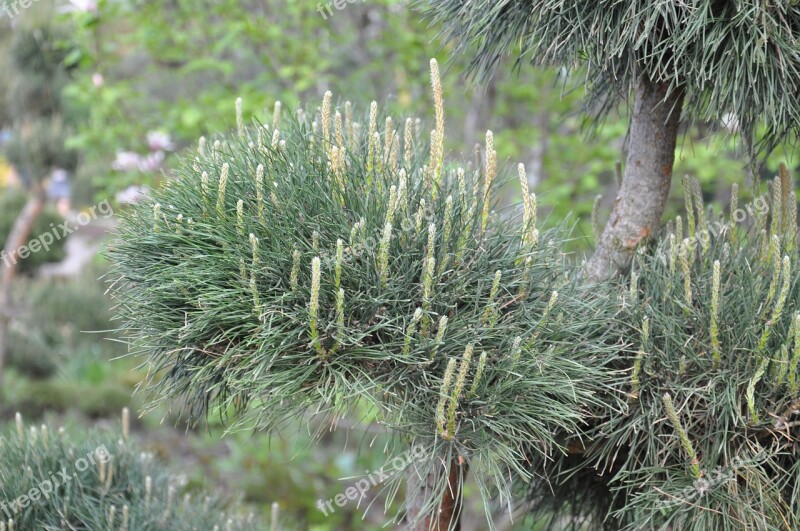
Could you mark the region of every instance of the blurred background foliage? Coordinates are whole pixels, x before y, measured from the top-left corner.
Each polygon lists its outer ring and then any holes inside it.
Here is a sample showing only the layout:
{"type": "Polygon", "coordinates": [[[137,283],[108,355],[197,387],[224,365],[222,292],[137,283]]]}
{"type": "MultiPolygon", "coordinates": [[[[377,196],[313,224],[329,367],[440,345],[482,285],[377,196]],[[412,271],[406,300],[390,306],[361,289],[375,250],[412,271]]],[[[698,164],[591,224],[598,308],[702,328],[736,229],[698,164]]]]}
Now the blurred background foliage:
{"type": "MultiPolygon", "coordinates": [[[[234,99],[243,96],[246,116],[270,111],[276,100],[289,108],[317,106],[325,90],[331,89],[341,105],[349,99],[363,107],[375,98],[400,120],[405,118],[399,109],[411,106],[419,116],[428,116],[427,60],[433,55],[449,66],[444,79],[449,128],[448,147],[470,160],[472,147],[488,128],[495,132],[501,162],[525,162],[534,189],[557,220],[571,213],[581,218],[580,234],[590,235],[588,217],[596,194],[603,194],[606,211],[614,198],[614,164],[621,156],[628,124],[624,107],[588,135],[582,127],[580,82],[583,75],[517,65],[510,59],[498,68],[499,76],[479,84],[465,78],[463,58],[450,56],[450,46],[437,40],[438,29],[423,19],[406,0],[388,0],[349,3],[323,18],[317,4],[295,0],[191,0],[113,2],[101,0],[96,10],[80,13],[71,20],[79,47],[68,59],[80,64],[79,75],[66,92],[75,104],[84,108],[88,119],[70,143],[84,154],[78,180],[92,183],[77,188],[107,195],[125,185],[159,180],[160,172],[122,174],[111,170],[111,161],[118,150],[145,151],[147,131],[158,130],[169,133],[180,148],[194,144],[199,137],[230,127],[234,99]]],[[[678,156],[676,175],[689,174],[699,178],[709,201],[726,202],[730,183],[746,183],[750,177],[731,124],[696,124],[686,131],[678,156]]],[[[787,155],[780,149],[765,162],[764,177],[771,176],[787,155]]],[[[680,207],[681,190],[675,190],[674,214],[680,207]]],[[[590,240],[577,245],[586,249],[590,240]]]]}
{"type": "MultiPolygon", "coordinates": [[[[78,210],[106,199],[112,200],[131,186],[154,186],[168,178],[180,150],[195,147],[198,137],[234,127],[234,99],[243,97],[245,116],[269,116],[276,100],[288,108],[319,106],[324,91],[330,89],[341,106],[347,99],[363,110],[374,98],[399,122],[406,118],[401,109],[413,109],[416,116],[432,116],[428,91],[428,58],[435,57],[447,67],[444,73],[448,149],[470,161],[474,144],[482,141],[486,129],[494,130],[499,159],[506,174],[523,161],[546,218],[554,224],[571,214],[577,225],[573,249],[585,253],[593,246],[590,215],[596,195],[602,194],[600,217],[603,222],[616,193],[614,164],[623,156],[627,126],[626,109],[620,108],[588,136],[583,129],[581,73],[539,69],[505,60],[495,78],[478,83],[465,77],[466,63],[437,38],[438,28],[427,22],[407,0],[370,0],[345,4],[342,10],[303,0],[41,0],[23,10],[17,0],[0,0],[0,49],[0,141],[14,128],[14,109],[38,103],[16,99],[11,54],[26,20],[44,16],[60,37],[59,60],[66,73],[59,101],[69,119],[65,145],[73,149],[72,204],[78,210]]],[[[49,419],[59,423],[83,424],[117,416],[120,407],[140,405],[135,386],[142,378],[135,361],[125,358],[124,338],[115,336],[105,293],[104,260],[98,256],[78,276],[51,278],[26,276],[15,286],[20,307],[13,322],[8,376],[0,402],[3,422],[19,410],[30,420],[49,419]]],[[[186,431],[166,409],[134,423],[135,434],[147,448],[181,465],[192,482],[222,484],[245,494],[245,502],[264,516],[274,501],[298,527],[324,530],[381,528],[383,503],[379,493],[364,521],[364,508],[350,504],[325,519],[314,504],[344,491],[352,479],[384,464],[380,429],[350,426],[331,433],[320,446],[311,446],[306,432],[286,439],[237,432],[220,439],[225,427],[219,419],[205,432],[186,431]]],[[[676,176],[688,174],[700,179],[706,201],[726,207],[731,183],[740,183],[743,204],[753,196],[747,162],[742,156],[734,123],[695,124],[685,131],[676,162],[676,176]]],[[[0,159],[0,238],[4,238],[23,197],[10,189],[13,149],[5,148],[6,160],[0,159]]],[[[781,160],[797,168],[798,159],[780,148],[762,163],[761,179],[772,176],[781,160]]],[[[25,268],[62,259],[63,248],[53,248],[49,254],[35,254],[25,268]]],[[[682,203],[681,179],[674,179],[669,217],[679,213],[682,203]]],[[[58,220],[52,211],[42,216],[36,235],[58,220]]],[[[516,200],[517,187],[509,187],[505,200],[516,200]]],[[[532,523],[517,523],[517,529],[531,529],[532,523]]]]}

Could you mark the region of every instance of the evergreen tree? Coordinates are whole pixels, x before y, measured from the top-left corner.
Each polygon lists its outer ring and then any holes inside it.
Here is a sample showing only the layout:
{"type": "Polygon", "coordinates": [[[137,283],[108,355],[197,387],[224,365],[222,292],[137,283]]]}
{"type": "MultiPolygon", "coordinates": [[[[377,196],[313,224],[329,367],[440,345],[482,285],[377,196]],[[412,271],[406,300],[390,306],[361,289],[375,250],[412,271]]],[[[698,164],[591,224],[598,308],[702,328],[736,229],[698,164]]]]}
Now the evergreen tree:
{"type": "Polygon", "coordinates": [[[495,504],[552,517],[552,529],[793,529],[800,526],[797,447],[800,368],[800,288],[792,270],[798,259],[796,198],[787,172],[771,185],[772,201],[758,206],[751,230],[738,227],[739,210],[734,200],[731,221],[709,216],[695,183],[687,183],[687,225],[677,219],[667,240],[639,250],[630,278],[588,286],[559,248],[568,236],[562,229],[538,232],[535,195],[528,192],[523,166],[518,171],[525,201],[519,213],[493,211],[499,177],[492,133],[488,133],[483,165],[459,167],[443,157],[444,115],[437,65],[432,63],[435,115],[430,143],[421,139],[410,118],[401,129],[372,106],[361,128],[347,102],[340,114],[327,93],[317,115],[276,113],[269,124],[246,125],[238,112],[236,133],[201,143],[172,180],[124,218],[110,253],[115,264],[113,290],[133,354],[147,357],[154,403],[181,404],[190,421],[214,413],[242,425],[274,432],[310,413],[320,432],[363,404],[395,435],[387,453],[413,448],[414,459],[387,459],[389,503],[407,477],[405,504],[395,520],[412,529],[459,529],[464,482],[468,473],[477,483],[491,529],[495,504]]]}
{"type": "Polygon", "coordinates": [[[585,68],[588,105],[599,117],[624,100],[630,108],[629,143],[622,185],[596,251],[588,265],[588,275],[596,280],[627,270],[637,245],[658,229],[670,186],[676,141],[682,120],[717,120],[730,113],[737,119],[751,154],[760,149],[768,151],[797,130],[800,123],[800,4],[795,1],[762,2],[758,0],[701,0],[690,2],[641,0],[631,1],[601,0],[589,2],[582,0],[500,0],[490,3],[462,0],[426,2],[431,16],[445,26],[444,35],[456,41],[462,50],[474,53],[473,66],[478,71],[489,72],[504,54],[518,53],[520,61],[585,68]],[[753,140],[754,131],[762,123],[766,134],[753,140]]]}
{"type": "MultiPolygon", "coordinates": [[[[581,284],[559,247],[568,236],[564,228],[538,232],[535,195],[526,193],[521,220],[512,211],[493,212],[500,179],[492,132],[486,134],[485,166],[459,167],[443,158],[444,109],[437,63],[431,62],[436,115],[430,143],[420,136],[411,117],[400,123],[379,116],[375,102],[360,126],[349,102],[336,109],[328,92],[317,115],[276,113],[269,123],[246,126],[239,112],[237,133],[199,144],[197,156],[186,160],[177,177],[124,217],[109,254],[115,264],[113,292],[134,354],[147,356],[155,402],[179,403],[194,422],[210,413],[235,416],[237,424],[274,431],[311,413],[324,427],[365,404],[392,433],[396,443],[387,447],[386,488],[391,499],[408,476],[406,503],[398,518],[414,529],[458,529],[463,484],[468,472],[475,480],[486,507],[513,505],[518,488],[543,472],[526,466],[535,454],[545,461],[563,450],[567,435],[579,437],[587,419],[619,405],[604,367],[616,356],[623,341],[608,324],[611,314],[601,289],[581,284]],[[405,448],[415,448],[414,459],[394,459],[405,448]]],[[[520,165],[518,178],[527,191],[524,168],[520,165]]]]}
{"type": "Polygon", "coordinates": [[[10,289],[17,267],[19,250],[26,244],[35,222],[45,203],[44,182],[55,168],[73,171],[77,163],[76,154],[65,147],[65,117],[61,93],[69,74],[63,63],[67,53],[64,36],[54,25],[48,13],[42,13],[31,7],[24,15],[15,19],[8,51],[8,92],[5,96],[12,137],[6,148],[6,156],[18,173],[29,195],[28,201],[14,223],[6,238],[0,270],[0,382],[1,386],[7,336],[11,313],[10,289]]]}

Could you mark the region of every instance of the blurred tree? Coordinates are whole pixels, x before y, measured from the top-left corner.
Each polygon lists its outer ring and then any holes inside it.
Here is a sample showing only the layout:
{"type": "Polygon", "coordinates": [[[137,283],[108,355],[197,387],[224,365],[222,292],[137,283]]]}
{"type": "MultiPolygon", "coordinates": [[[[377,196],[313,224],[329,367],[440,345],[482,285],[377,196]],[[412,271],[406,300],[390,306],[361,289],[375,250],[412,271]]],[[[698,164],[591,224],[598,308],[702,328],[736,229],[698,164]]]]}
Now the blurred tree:
{"type": "MultiPolygon", "coordinates": [[[[404,109],[413,103],[414,113],[425,114],[431,111],[424,95],[428,84],[424,65],[433,52],[444,58],[451,50],[435,41],[439,26],[428,26],[405,0],[381,0],[352,4],[324,20],[316,11],[316,6],[297,0],[200,1],[196,2],[163,2],[101,3],[97,10],[72,12],[68,17],[82,46],[72,58],[81,68],[67,90],[68,98],[89,116],[69,142],[83,153],[75,187],[105,199],[126,186],[153,183],[164,175],[161,171],[112,171],[112,162],[119,151],[145,152],[147,132],[159,130],[170,134],[178,148],[187,146],[199,137],[229,127],[228,115],[235,97],[243,97],[245,119],[280,100],[289,111],[308,101],[318,101],[327,87],[347,95],[363,108],[373,94],[386,94],[380,103],[397,122],[405,120],[404,109]]],[[[502,133],[501,164],[508,160],[523,160],[530,168],[531,186],[545,193],[547,211],[554,210],[559,219],[570,212],[589,214],[593,199],[603,185],[612,181],[612,170],[625,129],[621,121],[588,143],[577,134],[581,125],[577,115],[582,91],[564,92],[561,86],[580,73],[566,73],[554,84],[550,72],[524,70],[516,79],[499,79],[477,89],[455,73],[444,78],[449,116],[465,125],[447,139],[447,149],[457,149],[460,161],[472,159],[472,146],[481,141],[486,128],[502,133]]],[[[169,156],[163,164],[169,171],[177,159],[169,156]]],[[[454,71],[466,65],[454,60],[454,71]]]]}
{"type": "MultiPolygon", "coordinates": [[[[90,117],[69,143],[85,152],[95,191],[107,197],[129,184],[151,184],[162,176],[159,172],[111,172],[111,161],[119,151],[143,151],[148,131],[160,130],[170,134],[180,148],[229,125],[229,113],[234,100],[241,96],[245,102],[244,115],[246,119],[281,100],[284,109],[295,110],[303,101],[317,101],[326,87],[356,97],[363,94],[388,94],[386,104],[398,123],[406,119],[399,111],[412,100],[422,102],[417,112],[426,112],[427,104],[421,97],[427,89],[425,65],[430,55],[428,43],[436,31],[419,29],[418,18],[401,0],[380,0],[366,4],[355,3],[325,20],[316,12],[316,4],[295,0],[208,0],[190,1],[102,2],[97,10],[71,12],[70,19],[81,47],[71,58],[82,71],[68,90],[69,98],[90,117]]],[[[454,79],[453,86],[454,114],[467,107],[454,79]]],[[[471,137],[478,138],[482,119],[474,122],[471,137]]]]}
{"type": "Polygon", "coordinates": [[[627,158],[621,187],[609,220],[587,269],[589,278],[599,279],[627,270],[637,244],[656,229],[663,213],[672,177],[675,149],[682,115],[694,121],[734,117],[750,155],[771,150],[797,129],[800,118],[800,77],[796,76],[800,65],[800,4],[794,2],[765,3],[754,0],[721,1],[707,0],[689,3],[642,0],[623,2],[604,0],[596,2],[550,0],[532,3],[525,0],[501,0],[490,5],[462,0],[428,2],[430,15],[444,25],[444,35],[458,42],[461,49],[473,52],[472,68],[485,74],[496,67],[501,57],[516,49],[520,59],[572,68],[587,64],[587,105],[594,117],[601,117],[623,100],[630,105],[627,158]],[[755,128],[765,122],[764,134],[753,140],[755,128]]]}
{"type": "MultiPolygon", "coordinates": [[[[15,187],[10,187],[3,190],[2,197],[0,197],[0,238],[3,238],[9,234],[13,225],[29,199],[28,194],[15,187]]],[[[24,258],[18,257],[16,274],[34,275],[39,267],[47,263],[61,262],[65,256],[66,239],[60,238],[39,251],[28,255],[24,258]]],[[[53,230],[53,226],[60,224],[64,220],[52,205],[47,205],[42,210],[32,227],[31,233],[37,235],[53,230]]],[[[0,244],[4,244],[4,240],[0,240],[0,244]]]]}
{"type": "MultiPolygon", "coordinates": [[[[2,257],[0,280],[0,385],[9,326],[12,315],[10,289],[23,248],[45,203],[44,183],[54,169],[74,170],[77,164],[76,154],[64,146],[66,137],[61,91],[68,79],[68,73],[63,64],[67,54],[62,35],[46,13],[40,13],[38,9],[30,8],[15,19],[8,54],[8,91],[6,95],[11,126],[11,139],[5,149],[7,158],[15,168],[30,197],[16,219],[5,241],[2,257]]],[[[46,11],[49,6],[39,6],[46,11]]]]}
{"type": "MultiPolygon", "coordinates": [[[[11,20],[7,17],[0,17],[0,72],[6,72],[9,68],[9,59],[8,48],[10,43],[11,29],[11,20]]],[[[5,95],[8,91],[8,76],[0,76],[0,132],[9,125],[10,119],[5,95]]]]}

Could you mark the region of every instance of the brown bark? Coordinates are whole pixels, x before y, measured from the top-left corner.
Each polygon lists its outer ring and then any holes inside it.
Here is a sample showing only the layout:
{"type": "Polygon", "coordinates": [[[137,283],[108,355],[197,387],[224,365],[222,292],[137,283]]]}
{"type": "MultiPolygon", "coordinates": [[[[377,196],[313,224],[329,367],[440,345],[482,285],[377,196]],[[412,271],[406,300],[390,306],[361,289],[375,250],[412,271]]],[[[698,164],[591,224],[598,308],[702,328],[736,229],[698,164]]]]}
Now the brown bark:
{"type": "Polygon", "coordinates": [[[42,191],[37,189],[31,195],[25,206],[16,219],[6,240],[0,265],[0,392],[3,387],[4,368],[7,346],[7,340],[11,317],[11,286],[17,270],[19,257],[18,252],[21,247],[26,244],[34,224],[44,205],[44,195],[42,191]]]}
{"type": "Polygon", "coordinates": [[[460,531],[460,517],[462,506],[463,485],[468,471],[467,465],[460,463],[458,459],[454,459],[450,464],[447,474],[447,486],[433,513],[415,522],[431,503],[431,496],[437,495],[435,474],[431,474],[426,477],[420,477],[413,468],[409,471],[408,476],[407,496],[409,497],[409,505],[407,517],[408,525],[406,529],[410,531],[460,531]]]}
{"type": "Polygon", "coordinates": [[[622,184],[617,196],[611,213],[594,254],[588,262],[586,268],[587,279],[595,281],[616,276],[628,270],[637,245],[656,230],[664,211],[673,173],[674,156],[684,95],[683,90],[676,90],[668,95],[666,83],[655,83],[642,76],[637,82],[634,95],[634,103],[629,132],[629,147],[622,184]]]}

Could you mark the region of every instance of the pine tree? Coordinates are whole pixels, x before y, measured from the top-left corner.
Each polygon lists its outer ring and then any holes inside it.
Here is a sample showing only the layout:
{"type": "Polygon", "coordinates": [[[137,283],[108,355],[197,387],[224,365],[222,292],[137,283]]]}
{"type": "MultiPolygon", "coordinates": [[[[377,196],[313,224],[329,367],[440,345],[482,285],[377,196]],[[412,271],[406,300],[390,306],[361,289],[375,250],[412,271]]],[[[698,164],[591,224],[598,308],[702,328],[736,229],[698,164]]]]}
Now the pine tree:
{"type": "Polygon", "coordinates": [[[8,328],[11,317],[10,289],[17,267],[19,249],[25,244],[35,222],[45,203],[44,181],[56,167],[72,171],[77,163],[76,154],[65,147],[65,119],[61,94],[69,74],[63,63],[68,52],[64,44],[63,35],[57,30],[48,13],[43,14],[32,8],[16,20],[8,50],[8,79],[7,109],[12,127],[12,139],[6,149],[6,156],[17,171],[29,195],[29,199],[6,238],[0,273],[0,383],[1,386],[8,328]]]}
{"type": "MultiPolygon", "coordinates": [[[[121,432],[92,430],[79,432],[46,426],[26,426],[18,412],[15,425],[0,436],[3,459],[0,463],[0,531],[44,529],[73,529],[131,531],[179,530],[204,531],[219,530],[252,531],[267,529],[254,515],[239,514],[243,511],[220,491],[189,489],[185,478],[175,473],[158,457],[147,451],[131,437],[128,409],[124,409],[122,416],[121,432]]],[[[277,525],[273,525],[269,531],[277,531],[277,525]]]]}
{"type": "MultiPolygon", "coordinates": [[[[336,106],[329,92],[316,113],[278,113],[266,123],[246,124],[237,101],[237,132],[209,141],[201,138],[196,156],[188,158],[172,180],[122,218],[118,238],[111,244],[113,291],[133,354],[147,357],[155,403],[183,404],[186,417],[197,422],[210,413],[233,416],[237,425],[274,432],[311,414],[320,434],[359,405],[368,407],[392,434],[385,485],[390,501],[407,476],[406,502],[396,519],[415,529],[458,529],[466,474],[474,478],[485,504],[513,505],[518,488],[543,472],[526,465],[535,455],[546,461],[562,451],[568,436],[579,436],[589,417],[606,414],[620,403],[605,369],[624,342],[608,324],[612,313],[600,287],[584,287],[559,247],[569,235],[563,227],[540,232],[536,222],[536,196],[526,193],[521,218],[494,209],[501,178],[492,131],[486,134],[485,165],[459,167],[444,156],[444,107],[437,62],[431,62],[435,113],[430,136],[417,133],[414,119],[396,120],[381,116],[374,101],[361,124],[351,105],[336,106]],[[403,449],[412,448],[414,459],[396,459],[403,449]]],[[[527,188],[524,166],[516,177],[527,188]]]]}
{"type": "Polygon", "coordinates": [[[797,131],[800,123],[800,45],[800,4],[793,1],[762,2],[757,0],[701,0],[692,2],[587,0],[500,0],[490,3],[461,0],[426,2],[431,18],[444,24],[444,36],[455,41],[463,52],[474,53],[473,66],[479,72],[489,73],[504,54],[519,53],[519,60],[586,70],[587,107],[599,118],[625,100],[630,110],[629,145],[622,183],[613,210],[587,268],[589,278],[605,278],[627,270],[637,245],[658,229],[671,181],[676,142],[681,122],[718,120],[730,112],[737,119],[750,153],[767,152],[797,131]],[[766,134],[753,140],[754,130],[763,123],[766,134]]]}

